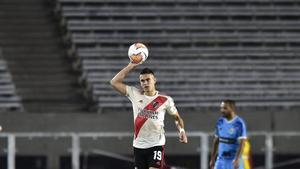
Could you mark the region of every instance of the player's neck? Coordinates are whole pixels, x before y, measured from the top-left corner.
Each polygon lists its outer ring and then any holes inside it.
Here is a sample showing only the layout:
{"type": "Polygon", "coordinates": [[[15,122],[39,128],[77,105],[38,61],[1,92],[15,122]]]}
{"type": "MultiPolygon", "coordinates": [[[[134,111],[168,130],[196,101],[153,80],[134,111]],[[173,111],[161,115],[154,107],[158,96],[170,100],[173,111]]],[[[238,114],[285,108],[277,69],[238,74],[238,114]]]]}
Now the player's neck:
{"type": "Polygon", "coordinates": [[[144,92],[144,95],[149,96],[155,96],[157,92],[156,90],[154,90],[150,91],[144,92]]]}
{"type": "Polygon", "coordinates": [[[231,115],[224,117],[229,121],[233,120],[236,116],[235,112],[234,114],[233,112],[231,115]]]}

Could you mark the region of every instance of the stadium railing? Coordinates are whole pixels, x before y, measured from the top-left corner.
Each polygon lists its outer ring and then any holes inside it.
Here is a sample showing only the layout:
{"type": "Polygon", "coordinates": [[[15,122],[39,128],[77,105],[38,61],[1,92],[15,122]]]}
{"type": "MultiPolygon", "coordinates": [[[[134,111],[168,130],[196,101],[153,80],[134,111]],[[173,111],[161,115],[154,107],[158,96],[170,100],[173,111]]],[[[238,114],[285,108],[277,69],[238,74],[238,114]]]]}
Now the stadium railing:
{"type": "MultiPolygon", "coordinates": [[[[27,138],[31,139],[36,138],[71,138],[71,155],[72,169],[80,169],[80,157],[81,149],[80,140],[86,138],[98,139],[111,138],[128,138],[132,137],[132,132],[84,132],[80,133],[68,132],[54,132],[50,133],[36,132],[20,132],[18,133],[0,133],[0,138],[7,139],[7,169],[16,169],[16,162],[15,158],[16,154],[16,139],[23,138],[27,138]]],[[[273,169],[274,151],[274,137],[291,137],[300,136],[300,132],[289,131],[281,132],[269,132],[263,131],[261,132],[250,132],[248,137],[256,136],[260,136],[264,137],[265,163],[264,169],[273,169]]],[[[209,155],[209,137],[213,136],[213,133],[203,132],[187,132],[189,138],[198,138],[200,143],[199,151],[200,153],[200,165],[199,165],[201,169],[208,169],[209,155]]],[[[178,137],[178,133],[174,132],[166,133],[166,137],[178,137]]]]}

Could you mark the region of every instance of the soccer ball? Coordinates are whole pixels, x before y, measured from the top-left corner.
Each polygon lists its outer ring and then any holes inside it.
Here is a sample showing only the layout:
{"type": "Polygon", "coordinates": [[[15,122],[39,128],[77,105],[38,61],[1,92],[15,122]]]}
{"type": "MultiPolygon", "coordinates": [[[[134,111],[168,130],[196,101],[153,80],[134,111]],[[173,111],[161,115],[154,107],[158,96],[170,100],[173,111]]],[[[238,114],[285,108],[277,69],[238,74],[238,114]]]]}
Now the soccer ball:
{"type": "Polygon", "coordinates": [[[128,54],[130,61],[135,64],[140,64],[144,62],[147,58],[149,53],[147,48],[144,44],[140,43],[135,43],[133,44],[129,47],[128,54]]]}

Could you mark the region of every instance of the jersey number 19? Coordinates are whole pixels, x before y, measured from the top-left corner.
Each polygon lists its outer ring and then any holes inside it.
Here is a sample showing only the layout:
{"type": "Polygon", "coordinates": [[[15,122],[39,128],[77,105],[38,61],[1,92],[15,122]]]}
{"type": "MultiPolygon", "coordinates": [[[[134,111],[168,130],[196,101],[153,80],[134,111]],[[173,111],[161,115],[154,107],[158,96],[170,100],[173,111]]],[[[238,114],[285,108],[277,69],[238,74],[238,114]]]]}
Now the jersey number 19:
{"type": "Polygon", "coordinates": [[[153,159],[156,160],[161,160],[162,156],[162,155],[161,151],[154,151],[154,155],[153,159]]]}

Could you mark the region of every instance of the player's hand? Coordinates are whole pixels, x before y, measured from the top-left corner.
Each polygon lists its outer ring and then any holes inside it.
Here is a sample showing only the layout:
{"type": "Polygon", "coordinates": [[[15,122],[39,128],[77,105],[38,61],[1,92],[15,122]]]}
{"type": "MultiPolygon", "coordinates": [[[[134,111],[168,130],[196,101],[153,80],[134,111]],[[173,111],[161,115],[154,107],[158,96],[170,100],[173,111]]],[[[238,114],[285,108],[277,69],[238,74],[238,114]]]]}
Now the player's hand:
{"type": "Polygon", "coordinates": [[[210,169],[214,169],[215,161],[213,160],[211,160],[209,164],[210,165],[210,169]]]}
{"type": "Polygon", "coordinates": [[[133,67],[133,68],[138,66],[139,64],[140,66],[140,63],[136,64],[131,62],[129,62],[128,66],[133,67]]]}
{"type": "Polygon", "coordinates": [[[136,62],[135,62],[131,60],[129,63],[130,64],[134,66],[136,66],[140,65],[144,63],[144,61],[136,62]]]}
{"type": "Polygon", "coordinates": [[[237,159],[233,160],[233,165],[234,169],[238,169],[239,167],[239,161],[240,160],[237,159]]]}
{"type": "Polygon", "coordinates": [[[181,130],[179,134],[179,141],[182,143],[187,143],[188,141],[186,133],[184,130],[181,130]]]}
{"type": "Polygon", "coordinates": [[[130,70],[132,70],[136,68],[139,64],[134,64],[136,63],[128,62],[130,63],[126,66],[129,67],[130,70]]]}

